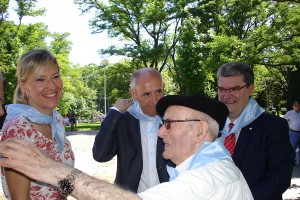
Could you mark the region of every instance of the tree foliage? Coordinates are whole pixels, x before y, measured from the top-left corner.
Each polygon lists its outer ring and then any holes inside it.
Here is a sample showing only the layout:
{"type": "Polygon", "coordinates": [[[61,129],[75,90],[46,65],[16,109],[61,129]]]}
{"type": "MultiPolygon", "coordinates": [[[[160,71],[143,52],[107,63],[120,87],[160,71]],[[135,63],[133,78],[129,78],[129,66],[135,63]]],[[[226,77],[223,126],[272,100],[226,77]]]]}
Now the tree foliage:
{"type": "MultiPolygon", "coordinates": [[[[300,14],[299,1],[235,0],[159,0],[113,0],[104,1],[96,0],[74,0],[83,14],[89,12],[94,13],[94,17],[90,20],[90,26],[94,34],[107,32],[108,36],[120,39],[120,44],[110,46],[106,49],[101,49],[102,56],[113,55],[124,55],[129,58],[105,67],[106,76],[106,90],[108,107],[113,105],[118,98],[130,98],[128,91],[131,72],[142,67],[152,67],[157,69],[163,74],[166,94],[191,94],[200,92],[212,97],[216,95],[216,73],[219,66],[224,63],[232,61],[244,61],[254,68],[256,77],[255,81],[256,89],[254,95],[263,107],[274,107],[279,111],[281,107],[290,105],[291,101],[300,99],[299,89],[300,85],[300,57],[299,52],[300,14]]],[[[9,20],[8,6],[9,0],[0,0],[0,69],[6,77],[5,92],[6,103],[12,103],[12,96],[16,83],[15,71],[18,59],[26,51],[36,48],[48,48],[58,59],[64,86],[63,94],[57,109],[63,114],[74,113],[78,117],[91,118],[100,112],[104,110],[104,67],[96,63],[83,66],[73,64],[68,58],[73,45],[68,39],[70,33],[51,33],[44,23],[23,24],[24,17],[33,17],[41,15],[46,12],[45,8],[37,9],[35,5],[37,1],[17,0],[14,10],[18,17],[17,21],[9,20]]]]}
{"type": "Polygon", "coordinates": [[[83,97],[88,95],[89,91],[80,79],[81,77],[81,71],[79,66],[74,65],[69,61],[68,57],[72,47],[72,43],[68,41],[69,33],[53,33],[49,32],[47,26],[41,22],[32,24],[23,24],[21,20],[25,17],[33,17],[41,15],[45,12],[44,8],[40,9],[36,9],[36,1],[22,0],[16,0],[16,6],[14,9],[18,17],[18,22],[9,19],[8,8],[9,1],[0,1],[1,16],[0,25],[0,71],[2,71],[5,77],[5,100],[6,104],[12,103],[14,91],[17,84],[16,75],[16,67],[18,60],[22,54],[29,50],[39,48],[47,48],[57,57],[60,67],[61,74],[64,85],[63,95],[57,109],[63,114],[67,114],[73,112],[86,116],[85,111],[87,107],[83,97]]]}
{"type": "Polygon", "coordinates": [[[174,68],[175,80],[180,83],[183,93],[189,93],[202,92],[214,96],[213,90],[216,85],[215,80],[215,76],[217,69],[221,64],[232,61],[243,61],[253,66],[264,66],[268,71],[268,85],[261,85],[257,85],[258,91],[266,91],[264,86],[268,86],[267,90],[269,98],[266,100],[275,107],[284,104],[279,100],[284,100],[289,103],[292,98],[300,98],[299,93],[287,96],[286,88],[289,92],[297,90],[286,81],[292,80],[288,76],[299,72],[299,30],[300,26],[299,19],[300,13],[299,4],[291,2],[265,1],[257,1],[247,0],[243,1],[231,0],[222,0],[212,1],[208,0],[204,1],[195,2],[195,6],[189,10],[189,15],[181,29],[177,58],[177,66],[174,68]],[[191,77],[197,84],[192,84],[191,77]],[[275,95],[271,93],[277,91],[275,95]]]}
{"type": "Polygon", "coordinates": [[[183,10],[187,2],[185,1],[145,0],[135,0],[131,1],[125,0],[107,1],[107,3],[91,0],[74,0],[80,7],[82,13],[95,11],[95,17],[90,22],[90,26],[93,30],[93,33],[99,33],[107,30],[109,37],[115,37],[127,42],[122,47],[112,46],[106,49],[102,49],[102,54],[119,55],[123,55],[131,58],[136,62],[140,63],[145,67],[153,67],[161,71],[168,65],[174,65],[175,48],[178,41],[179,31],[183,18],[182,16],[183,10]]]}

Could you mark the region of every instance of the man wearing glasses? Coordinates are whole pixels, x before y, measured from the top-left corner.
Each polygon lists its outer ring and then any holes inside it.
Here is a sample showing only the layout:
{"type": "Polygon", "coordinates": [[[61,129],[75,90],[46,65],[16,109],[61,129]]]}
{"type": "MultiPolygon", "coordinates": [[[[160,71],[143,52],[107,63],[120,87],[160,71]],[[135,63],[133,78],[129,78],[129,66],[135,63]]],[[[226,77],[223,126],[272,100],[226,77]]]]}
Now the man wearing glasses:
{"type": "MultiPolygon", "coordinates": [[[[164,159],[170,159],[177,167],[166,167],[170,176],[170,181],[159,184],[141,193],[137,194],[121,188],[101,180],[93,178],[84,173],[73,175],[72,187],[66,190],[78,199],[160,199],[177,199],[200,200],[208,199],[217,200],[248,200],[253,199],[251,192],[240,170],[236,167],[231,158],[229,153],[225,148],[221,138],[216,139],[219,131],[219,127],[223,127],[225,123],[228,112],[227,107],[222,103],[216,100],[201,95],[185,96],[174,95],[161,98],[157,104],[157,111],[160,116],[164,118],[163,123],[159,131],[159,136],[165,144],[163,155],[164,159]]],[[[72,174],[73,168],[48,158],[30,143],[16,138],[0,142],[0,152],[8,158],[0,159],[0,165],[17,170],[37,180],[55,185],[64,177],[68,177],[72,174]]]]}
{"type": "MultiPolygon", "coordinates": [[[[294,165],[296,165],[296,150],[297,146],[300,146],[300,114],[299,109],[300,111],[300,105],[298,101],[295,101],[293,104],[293,110],[288,111],[284,116],[284,117],[288,122],[290,130],[289,129],[290,142],[293,148],[293,151],[294,165]]],[[[300,165],[300,162],[299,163],[300,165]]]]}
{"type": "Polygon", "coordinates": [[[288,132],[289,128],[286,120],[266,112],[258,104],[252,96],[254,89],[254,74],[252,68],[246,64],[237,62],[223,64],[217,71],[218,95],[218,99],[228,107],[229,113],[225,126],[221,132],[225,147],[229,150],[233,160],[244,176],[249,186],[255,200],[282,200],[282,194],[289,188],[293,166],[292,163],[292,149],[289,140],[288,132]]]}

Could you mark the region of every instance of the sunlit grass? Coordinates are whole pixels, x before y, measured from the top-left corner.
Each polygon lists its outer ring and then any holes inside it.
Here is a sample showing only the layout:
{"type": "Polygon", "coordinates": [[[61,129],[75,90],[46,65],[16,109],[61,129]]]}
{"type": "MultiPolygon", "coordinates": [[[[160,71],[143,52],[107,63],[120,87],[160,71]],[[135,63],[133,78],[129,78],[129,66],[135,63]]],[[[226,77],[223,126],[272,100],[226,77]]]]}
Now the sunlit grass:
{"type": "MultiPolygon", "coordinates": [[[[78,131],[83,130],[98,130],[100,126],[101,123],[97,122],[99,123],[78,123],[77,125],[77,129],[78,131]]],[[[71,130],[71,126],[67,126],[65,127],[66,131],[70,131],[71,130]]]]}

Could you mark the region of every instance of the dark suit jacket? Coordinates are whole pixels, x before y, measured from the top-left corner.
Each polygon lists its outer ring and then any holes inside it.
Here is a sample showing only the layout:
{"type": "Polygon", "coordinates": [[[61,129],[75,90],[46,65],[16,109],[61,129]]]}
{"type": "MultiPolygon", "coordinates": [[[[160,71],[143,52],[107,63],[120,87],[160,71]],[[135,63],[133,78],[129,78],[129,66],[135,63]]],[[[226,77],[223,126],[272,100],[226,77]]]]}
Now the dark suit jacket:
{"type": "Polygon", "coordinates": [[[292,156],[292,150],[289,139],[289,129],[287,121],[284,119],[265,112],[258,117],[257,119],[247,126],[241,129],[237,142],[233,156],[234,161],[243,174],[250,188],[255,200],[277,200],[282,199],[282,195],[290,185],[293,167],[292,156]]]}
{"type": "MultiPolygon", "coordinates": [[[[121,186],[129,189],[136,193],[137,191],[143,167],[142,158],[142,152],[141,137],[139,121],[132,116],[127,111],[123,114],[115,110],[111,109],[101,125],[100,130],[96,136],[93,148],[93,156],[96,161],[101,162],[106,162],[112,159],[117,154],[117,169],[115,183],[121,186]]],[[[163,159],[162,154],[164,147],[162,139],[158,138],[157,145],[157,150],[156,163],[158,175],[160,182],[165,182],[169,180],[169,177],[166,168],[166,160],[163,159]]]]}

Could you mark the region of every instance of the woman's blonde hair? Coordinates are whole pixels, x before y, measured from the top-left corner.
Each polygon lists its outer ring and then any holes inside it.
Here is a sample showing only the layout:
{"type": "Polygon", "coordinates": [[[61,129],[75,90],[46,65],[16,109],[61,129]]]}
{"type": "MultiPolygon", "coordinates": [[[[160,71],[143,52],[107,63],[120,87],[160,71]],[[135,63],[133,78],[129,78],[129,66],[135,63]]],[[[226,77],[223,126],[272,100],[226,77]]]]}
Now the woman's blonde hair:
{"type": "MultiPolygon", "coordinates": [[[[31,50],[23,54],[19,60],[18,64],[17,65],[17,71],[16,73],[18,81],[25,82],[27,81],[28,77],[34,74],[36,74],[43,70],[44,70],[48,67],[49,67],[48,63],[54,64],[57,66],[58,72],[59,70],[59,66],[57,60],[51,53],[51,52],[45,49],[38,49],[34,50],[31,50]]],[[[18,84],[15,90],[13,101],[13,103],[18,104],[27,104],[26,95],[21,90],[21,89],[18,84]]]]}

